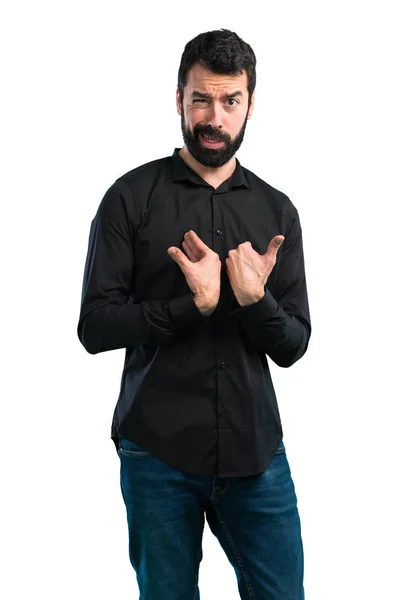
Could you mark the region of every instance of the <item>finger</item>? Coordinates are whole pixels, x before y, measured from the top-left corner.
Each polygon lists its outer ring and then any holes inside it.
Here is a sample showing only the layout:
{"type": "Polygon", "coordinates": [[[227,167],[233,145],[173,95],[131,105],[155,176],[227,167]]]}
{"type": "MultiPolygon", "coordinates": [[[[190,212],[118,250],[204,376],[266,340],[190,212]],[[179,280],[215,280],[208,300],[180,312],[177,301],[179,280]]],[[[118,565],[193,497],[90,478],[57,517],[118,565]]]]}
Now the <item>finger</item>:
{"type": "Polygon", "coordinates": [[[182,245],[187,254],[189,258],[192,262],[196,262],[198,259],[196,255],[192,252],[188,244],[184,241],[183,240],[182,245]]]}
{"type": "Polygon", "coordinates": [[[193,230],[190,230],[185,236],[186,241],[189,242],[194,249],[202,254],[208,252],[210,249],[198,236],[193,230]]]}
{"type": "Polygon", "coordinates": [[[195,244],[192,242],[187,234],[184,235],[185,239],[183,243],[184,244],[188,247],[190,251],[195,258],[195,260],[200,260],[204,254],[203,252],[197,249],[196,248],[195,244]]]}

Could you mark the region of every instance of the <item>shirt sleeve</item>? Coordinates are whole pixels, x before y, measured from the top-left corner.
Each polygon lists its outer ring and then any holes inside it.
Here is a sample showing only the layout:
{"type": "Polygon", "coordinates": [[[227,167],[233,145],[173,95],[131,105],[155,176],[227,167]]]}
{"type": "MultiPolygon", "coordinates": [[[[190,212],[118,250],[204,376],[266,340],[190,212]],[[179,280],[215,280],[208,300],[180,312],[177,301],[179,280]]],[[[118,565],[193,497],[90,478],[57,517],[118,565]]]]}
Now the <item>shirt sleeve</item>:
{"type": "Polygon", "coordinates": [[[311,324],[307,291],[303,249],[301,224],[297,210],[289,200],[286,212],[286,229],[285,240],[277,253],[281,252],[280,261],[275,264],[276,272],[272,271],[265,287],[265,293],[261,300],[253,304],[241,307],[229,312],[230,317],[238,319],[249,341],[263,350],[278,366],[285,367],[291,366],[305,354],[311,334],[311,324]]]}
{"type": "Polygon", "coordinates": [[[100,204],[90,228],[88,248],[84,271],[80,313],[77,331],[79,339],[89,353],[94,354],[105,351],[143,344],[156,345],[170,345],[179,337],[179,330],[188,324],[205,318],[198,309],[191,293],[168,300],[145,300],[140,303],[131,302],[134,264],[134,240],[136,231],[140,223],[140,212],[138,201],[128,184],[118,179],[107,191],[100,204]]]}

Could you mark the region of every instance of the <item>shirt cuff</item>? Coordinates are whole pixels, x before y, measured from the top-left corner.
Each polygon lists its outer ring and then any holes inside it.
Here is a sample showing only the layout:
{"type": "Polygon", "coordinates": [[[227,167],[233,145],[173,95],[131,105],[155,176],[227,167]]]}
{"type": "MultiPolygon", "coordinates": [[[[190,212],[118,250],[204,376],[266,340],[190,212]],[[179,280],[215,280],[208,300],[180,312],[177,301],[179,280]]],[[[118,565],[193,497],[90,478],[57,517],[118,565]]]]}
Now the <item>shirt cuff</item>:
{"type": "Polygon", "coordinates": [[[240,306],[238,308],[228,312],[228,316],[234,316],[240,318],[255,320],[260,320],[272,317],[280,309],[279,305],[270,292],[266,287],[264,295],[258,302],[244,306],[240,306]]]}
{"type": "Polygon", "coordinates": [[[198,321],[202,321],[205,317],[198,309],[194,301],[194,295],[190,292],[184,296],[180,296],[172,299],[169,302],[169,308],[172,321],[179,327],[198,321]]]}

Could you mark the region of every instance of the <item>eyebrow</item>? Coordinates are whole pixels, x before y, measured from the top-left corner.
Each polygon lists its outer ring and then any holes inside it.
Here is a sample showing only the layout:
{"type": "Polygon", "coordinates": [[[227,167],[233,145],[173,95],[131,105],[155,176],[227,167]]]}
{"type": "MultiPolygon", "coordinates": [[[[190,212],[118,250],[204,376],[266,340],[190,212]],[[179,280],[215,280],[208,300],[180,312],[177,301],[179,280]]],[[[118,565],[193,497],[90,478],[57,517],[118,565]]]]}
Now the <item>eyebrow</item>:
{"type": "MultiPolygon", "coordinates": [[[[198,98],[211,99],[212,95],[207,93],[203,93],[198,91],[193,91],[191,95],[192,98],[198,98]]],[[[242,92],[240,90],[230,93],[228,93],[222,96],[223,99],[231,98],[237,96],[243,96],[242,92]]]]}

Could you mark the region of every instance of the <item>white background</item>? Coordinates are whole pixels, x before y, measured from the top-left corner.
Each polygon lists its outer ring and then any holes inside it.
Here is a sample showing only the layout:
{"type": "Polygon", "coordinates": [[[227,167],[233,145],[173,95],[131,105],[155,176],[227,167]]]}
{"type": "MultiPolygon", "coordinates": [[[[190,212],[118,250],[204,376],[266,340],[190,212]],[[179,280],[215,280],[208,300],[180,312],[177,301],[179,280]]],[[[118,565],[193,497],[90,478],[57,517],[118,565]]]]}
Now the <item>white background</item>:
{"type": "MultiPolygon", "coordinates": [[[[399,524],[398,375],[399,347],[398,261],[399,147],[399,26],[394,2],[191,2],[141,3],[117,1],[11,2],[1,13],[2,92],[1,96],[2,294],[1,455],[2,459],[1,532],[1,596],[5,599],[77,600],[139,597],[135,574],[129,562],[126,514],[119,485],[119,459],[110,436],[111,420],[119,390],[124,350],[88,355],[76,335],[90,223],[106,190],[119,176],[140,164],[169,155],[183,143],[174,95],[179,64],[185,43],[203,31],[230,28],[252,46],[258,59],[255,110],[237,156],[243,165],[289,196],[300,213],[313,332],[307,354],[288,370],[270,363],[280,408],[286,446],[297,494],[303,534],[306,600],[398,599],[399,524]]],[[[206,522],[199,582],[202,600],[239,599],[234,571],[206,522]]]]}

